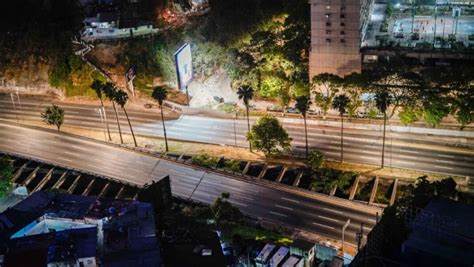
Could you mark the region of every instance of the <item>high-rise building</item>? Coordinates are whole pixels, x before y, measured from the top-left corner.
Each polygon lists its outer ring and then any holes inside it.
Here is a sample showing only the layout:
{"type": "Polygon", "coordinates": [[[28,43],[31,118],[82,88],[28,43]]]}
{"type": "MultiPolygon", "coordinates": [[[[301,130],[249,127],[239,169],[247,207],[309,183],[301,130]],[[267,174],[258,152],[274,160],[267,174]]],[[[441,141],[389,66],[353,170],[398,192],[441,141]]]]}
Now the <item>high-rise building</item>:
{"type": "Polygon", "coordinates": [[[310,78],[321,73],[330,73],[343,76],[353,72],[361,72],[362,62],[360,51],[360,44],[367,25],[373,0],[311,0],[311,43],[309,68],[310,78]]]}

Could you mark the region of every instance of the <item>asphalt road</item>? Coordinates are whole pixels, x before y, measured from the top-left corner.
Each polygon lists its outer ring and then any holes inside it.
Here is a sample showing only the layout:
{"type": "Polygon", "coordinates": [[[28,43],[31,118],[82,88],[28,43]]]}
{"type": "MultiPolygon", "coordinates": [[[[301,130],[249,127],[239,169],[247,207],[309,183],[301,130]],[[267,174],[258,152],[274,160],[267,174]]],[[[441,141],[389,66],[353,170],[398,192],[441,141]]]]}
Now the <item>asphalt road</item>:
{"type": "MultiPolygon", "coordinates": [[[[450,137],[437,137],[420,134],[392,133],[387,131],[385,162],[385,166],[452,175],[465,176],[471,176],[474,172],[474,154],[455,151],[445,144],[454,142],[450,137]]],[[[245,136],[247,125],[245,119],[233,120],[191,116],[182,116],[178,119],[174,114],[165,114],[168,137],[179,140],[195,141],[244,147],[248,146],[245,136]]],[[[345,129],[344,136],[344,160],[350,162],[380,165],[381,161],[382,133],[377,131],[354,129],[345,129]]],[[[0,95],[0,119],[5,119],[22,122],[40,122],[40,112],[50,102],[40,99],[22,97],[21,108],[17,103],[15,111],[8,95],[0,95]]],[[[340,129],[336,127],[329,127],[308,125],[309,143],[311,147],[321,150],[327,158],[336,160],[340,159],[340,129]]],[[[104,130],[105,126],[101,121],[98,105],[94,106],[60,103],[65,110],[65,120],[64,125],[87,129],[104,130]]],[[[138,111],[128,110],[135,133],[148,136],[163,137],[163,132],[159,114],[155,111],[138,111]]],[[[293,153],[304,153],[304,127],[300,124],[285,123],[284,125],[292,139],[293,153]]],[[[111,131],[117,131],[113,109],[108,109],[107,114],[111,131]]],[[[128,124],[122,111],[120,111],[121,131],[129,133],[128,124]]]]}
{"type": "Polygon", "coordinates": [[[48,162],[78,169],[140,185],[170,174],[173,194],[178,196],[208,203],[212,203],[221,192],[227,192],[231,194],[230,201],[244,212],[250,215],[335,239],[340,239],[343,225],[347,219],[351,219],[351,223],[346,232],[346,241],[352,244],[356,244],[356,233],[363,222],[365,235],[375,225],[376,214],[380,209],[348,201],[289,188],[275,188],[268,185],[257,184],[194,168],[191,166],[180,164],[93,140],[66,135],[50,130],[41,130],[0,122],[0,151],[20,154],[48,162]]]}

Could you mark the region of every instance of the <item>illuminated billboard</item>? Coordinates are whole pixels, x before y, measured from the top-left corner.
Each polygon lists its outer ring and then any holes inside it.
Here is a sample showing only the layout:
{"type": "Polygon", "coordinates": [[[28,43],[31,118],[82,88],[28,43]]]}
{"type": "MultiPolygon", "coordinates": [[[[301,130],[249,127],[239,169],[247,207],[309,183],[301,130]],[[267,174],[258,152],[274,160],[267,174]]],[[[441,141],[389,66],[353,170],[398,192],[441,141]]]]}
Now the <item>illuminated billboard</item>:
{"type": "Polygon", "coordinates": [[[175,57],[176,68],[178,81],[178,85],[179,89],[185,89],[193,79],[193,72],[192,61],[191,48],[190,44],[186,43],[176,51],[174,55],[175,57]]]}

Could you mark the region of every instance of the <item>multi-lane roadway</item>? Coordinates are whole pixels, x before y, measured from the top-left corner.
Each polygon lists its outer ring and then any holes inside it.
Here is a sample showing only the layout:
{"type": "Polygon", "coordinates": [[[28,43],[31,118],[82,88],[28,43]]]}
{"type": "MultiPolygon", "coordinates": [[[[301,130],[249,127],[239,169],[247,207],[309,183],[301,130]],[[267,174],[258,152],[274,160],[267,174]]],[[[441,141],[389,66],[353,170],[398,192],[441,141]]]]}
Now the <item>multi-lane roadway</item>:
{"type": "Polygon", "coordinates": [[[221,192],[229,192],[231,196],[230,201],[244,212],[252,216],[260,218],[339,240],[341,237],[342,227],[348,218],[352,221],[346,232],[346,241],[356,245],[356,234],[362,223],[365,235],[375,225],[376,214],[382,212],[378,208],[287,187],[274,187],[264,183],[253,181],[247,181],[181,164],[94,140],[61,133],[51,130],[20,126],[15,124],[0,122],[0,151],[24,155],[51,163],[78,169],[139,185],[158,179],[166,175],[170,175],[173,194],[182,197],[211,204],[221,192]]]}
{"type": "MultiPolygon", "coordinates": [[[[385,166],[446,174],[450,175],[471,176],[474,172],[474,153],[470,151],[463,152],[445,144],[455,143],[455,138],[430,136],[422,134],[396,133],[388,132],[386,145],[385,166]]],[[[215,144],[235,145],[244,147],[248,145],[245,136],[247,129],[246,121],[242,119],[235,120],[193,116],[178,116],[174,113],[168,111],[165,115],[167,122],[167,129],[168,137],[179,140],[197,141],[215,144]]],[[[363,163],[376,165],[380,165],[381,159],[382,134],[380,131],[357,129],[345,129],[344,138],[344,159],[349,162],[363,163]]],[[[34,98],[22,98],[21,105],[17,104],[13,106],[9,95],[0,95],[0,119],[24,122],[40,122],[40,113],[43,108],[50,103],[50,99],[34,98]]],[[[64,125],[87,129],[104,130],[98,106],[63,103],[58,104],[65,109],[65,120],[64,125]]],[[[324,152],[327,158],[338,160],[340,156],[340,131],[338,127],[330,127],[314,125],[308,125],[309,143],[311,147],[316,148],[324,152]]],[[[128,110],[135,133],[147,136],[163,136],[159,113],[151,110],[128,110]]],[[[298,123],[283,123],[292,140],[293,152],[300,153],[304,151],[304,132],[303,125],[298,123]]],[[[116,132],[115,115],[109,107],[107,114],[111,130],[116,132]]],[[[124,114],[120,112],[122,128],[123,132],[129,132],[124,114]]]]}

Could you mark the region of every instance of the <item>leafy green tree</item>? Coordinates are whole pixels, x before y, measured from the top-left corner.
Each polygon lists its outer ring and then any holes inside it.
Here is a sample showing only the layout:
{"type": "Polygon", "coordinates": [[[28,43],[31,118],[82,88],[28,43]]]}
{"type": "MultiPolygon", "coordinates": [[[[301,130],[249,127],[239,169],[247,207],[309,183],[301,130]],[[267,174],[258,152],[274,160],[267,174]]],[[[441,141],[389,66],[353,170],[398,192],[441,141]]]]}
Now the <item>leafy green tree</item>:
{"type": "Polygon", "coordinates": [[[64,110],[61,108],[53,104],[53,105],[46,107],[44,111],[41,114],[42,119],[43,117],[43,121],[49,125],[53,125],[56,126],[58,131],[60,131],[60,128],[64,121],[64,110]]]}
{"type": "Polygon", "coordinates": [[[310,167],[313,171],[316,171],[320,169],[324,166],[325,162],[324,156],[323,153],[317,150],[312,150],[309,155],[307,162],[310,167]]]}
{"type": "Polygon", "coordinates": [[[406,125],[410,125],[417,121],[418,121],[419,117],[420,117],[419,112],[416,106],[408,105],[407,106],[403,106],[401,110],[398,115],[400,120],[402,124],[406,125]]]}
{"type": "Polygon", "coordinates": [[[295,108],[302,114],[304,123],[305,135],[305,153],[306,159],[308,159],[309,149],[308,143],[307,124],[306,119],[307,115],[307,111],[309,110],[311,104],[312,104],[308,96],[301,96],[296,98],[295,108]]]}
{"type": "MultiPolygon", "coordinates": [[[[242,100],[246,108],[246,112],[248,128],[248,132],[250,132],[249,112],[249,101],[253,99],[254,93],[254,89],[249,86],[241,86],[240,88],[239,86],[237,93],[239,100],[242,100]]],[[[249,145],[250,151],[252,151],[252,142],[250,142],[249,145]]]]}
{"type": "Polygon", "coordinates": [[[340,115],[341,121],[341,156],[340,160],[342,164],[343,161],[343,135],[344,123],[343,125],[344,120],[343,116],[349,103],[350,103],[350,99],[344,94],[334,97],[332,104],[333,108],[338,110],[340,115]]]}
{"type": "Polygon", "coordinates": [[[312,78],[312,83],[311,85],[315,95],[315,104],[321,108],[324,119],[327,114],[327,112],[331,107],[334,98],[339,91],[340,85],[341,87],[342,80],[339,76],[332,74],[327,73],[323,73],[317,75],[312,78]]]}
{"type": "Polygon", "coordinates": [[[157,86],[159,87],[155,87],[152,94],[152,98],[159,102],[161,116],[163,129],[165,141],[166,152],[170,151],[169,150],[167,138],[166,128],[165,125],[163,111],[163,103],[167,98],[167,91],[165,87],[157,86]]]}
{"type": "Polygon", "coordinates": [[[355,174],[351,172],[345,172],[330,168],[322,168],[317,171],[313,174],[313,178],[312,187],[315,188],[322,188],[324,192],[329,193],[333,188],[337,188],[342,189],[349,185],[351,180],[355,174]]]}
{"type": "Polygon", "coordinates": [[[0,160],[0,200],[4,198],[9,192],[11,190],[13,175],[13,170],[14,172],[13,166],[11,160],[7,157],[1,157],[0,160]]]}
{"type": "Polygon", "coordinates": [[[115,103],[115,95],[117,91],[117,89],[115,85],[113,83],[107,82],[104,87],[104,93],[109,100],[112,104],[116,116],[116,120],[118,128],[121,144],[125,143],[123,141],[123,140],[119,118],[118,112],[115,103]]]}
{"type": "Polygon", "coordinates": [[[364,88],[368,86],[367,76],[359,73],[354,72],[345,76],[341,81],[341,86],[344,92],[349,96],[350,102],[347,107],[348,117],[354,117],[357,113],[358,108],[362,106],[363,102],[361,99],[361,93],[363,92],[364,88]]]}
{"type": "Polygon", "coordinates": [[[271,156],[279,153],[281,149],[285,150],[289,150],[291,146],[290,144],[291,140],[287,133],[280,123],[277,119],[269,115],[265,115],[258,120],[254,126],[253,124],[251,131],[247,133],[247,138],[253,147],[255,147],[258,151],[262,151],[267,156],[271,156]]]}
{"type": "Polygon", "coordinates": [[[94,80],[92,84],[90,86],[95,92],[100,101],[101,105],[101,109],[102,109],[106,125],[109,141],[112,141],[111,136],[109,125],[108,123],[106,111],[104,106],[102,98],[105,84],[102,82],[98,80],[94,80]]]}
{"type": "Polygon", "coordinates": [[[391,95],[386,91],[377,91],[375,95],[375,103],[378,110],[384,114],[384,118],[383,137],[382,153],[381,168],[385,167],[384,166],[385,147],[386,135],[387,113],[387,108],[390,106],[391,102],[391,95]]]}
{"type": "Polygon", "coordinates": [[[464,92],[458,94],[454,96],[453,102],[451,108],[454,115],[457,121],[461,126],[462,130],[466,125],[471,124],[474,120],[474,89],[468,90],[464,92]]]}
{"type": "Polygon", "coordinates": [[[242,222],[243,216],[239,209],[235,207],[229,202],[230,194],[224,191],[215,201],[211,206],[211,210],[217,223],[230,222],[235,223],[242,222]]]}
{"type": "Polygon", "coordinates": [[[130,129],[134,142],[135,147],[139,146],[137,144],[137,143],[133,130],[128,114],[125,108],[125,106],[128,101],[128,95],[125,91],[121,90],[118,90],[114,95],[114,102],[116,102],[123,110],[126,116],[130,129]]]}
{"type": "Polygon", "coordinates": [[[434,127],[438,126],[441,123],[442,119],[448,115],[450,111],[448,105],[440,99],[438,100],[434,100],[429,102],[425,102],[424,105],[423,113],[423,117],[425,121],[429,126],[434,127]]]}

